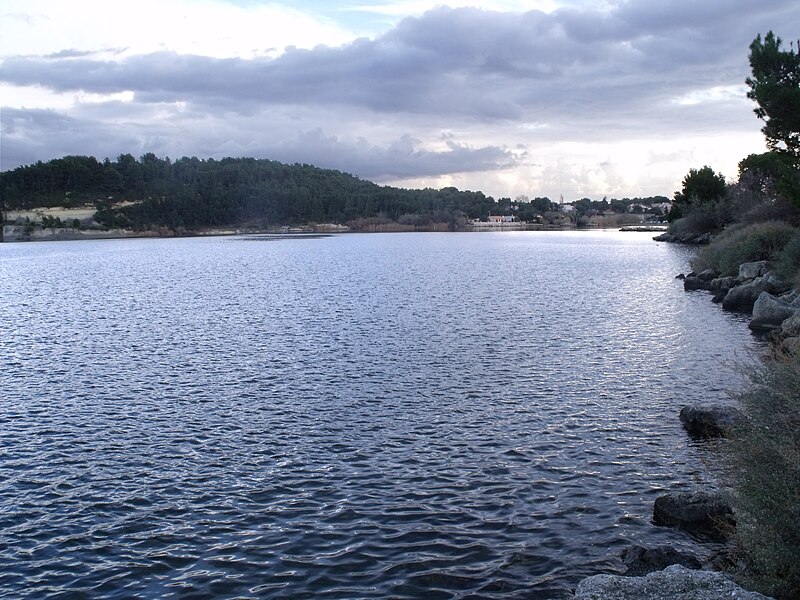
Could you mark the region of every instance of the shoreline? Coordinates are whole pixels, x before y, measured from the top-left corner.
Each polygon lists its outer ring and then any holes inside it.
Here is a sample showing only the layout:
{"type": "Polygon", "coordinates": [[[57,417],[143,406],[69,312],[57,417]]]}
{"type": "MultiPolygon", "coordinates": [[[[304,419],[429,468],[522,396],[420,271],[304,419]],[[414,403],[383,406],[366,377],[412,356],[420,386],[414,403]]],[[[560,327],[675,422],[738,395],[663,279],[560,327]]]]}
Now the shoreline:
{"type": "Polygon", "coordinates": [[[641,233],[664,231],[658,226],[645,225],[637,226],[609,227],[598,225],[585,227],[569,226],[558,226],[524,223],[507,223],[497,224],[483,223],[453,230],[447,224],[439,223],[427,227],[404,226],[393,223],[362,228],[352,228],[346,225],[334,224],[319,224],[289,227],[281,226],[262,228],[220,228],[176,231],[164,229],[160,230],[140,231],[117,229],[81,229],[69,227],[27,229],[21,225],[3,225],[0,243],[12,243],[153,238],[158,239],[200,237],[220,237],[242,235],[286,235],[309,234],[362,233],[478,233],[536,231],[554,232],[569,231],[607,231],[641,233]]]}
{"type": "MultiPolygon", "coordinates": [[[[730,558],[736,554],[736,515],[727,495],[714,487],[700,488],[690,494],[671,492],[656,499],[653,508],[653,524],[683,530],[691,537],[698,532],[717,530],[723,549],[715,551],[709,540],[700,543],[712,551],[704,564],[694,554],[681,552],[671,545],[647,548],[635,545],[625,550],[620,557],[628,568],[622,574],[604,573],[584,578],[575,591],[575,600],[591,600],[602,597],[627,597],[643,600],[662,600],[689,593],[708,598],[727,596],[757,600],[772,600],[737,581],[738,566],[730,558]]],[[[724,278],[712,269],[702,272],[676,275],[686,293],[703,292],[715,303],[720,303],[726,312],[750,315],[748,326],[753,335],[765,337],[768,347],[767,354],[791,352],[800,347],[799,329],[800,319],[800,289],[773,277],[768,260],[740,263],[737,276],[724,278]],[[728,300],[733,295],[737,303],[728,300]]],[[[690,438],[707,441],[717,438],[728,438],[731,431],[746,417],[740,405],[720,405],[701,401],[686,403],[677,416],[690,438]]],[[[687,244],[687,240],[656,236],[653,240],[687,244]]]]}

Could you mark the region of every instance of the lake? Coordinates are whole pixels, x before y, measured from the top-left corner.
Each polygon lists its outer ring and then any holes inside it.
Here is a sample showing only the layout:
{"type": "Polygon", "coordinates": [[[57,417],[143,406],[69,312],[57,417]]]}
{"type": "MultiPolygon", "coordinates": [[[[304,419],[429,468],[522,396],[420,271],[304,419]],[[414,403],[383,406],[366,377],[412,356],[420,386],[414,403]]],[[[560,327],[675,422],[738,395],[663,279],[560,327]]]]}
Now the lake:
{"type": "Polygon", "coordinates": [[[723,400],[740,381],[736,366],[755,345],[743,318],[723,312],[704,292],[685,293],[675,274],[689,270],[687,248],[652,241],[652,233],[564,232],[368,234],[321,237],[267,236],[0,244],[0,595],[22,598],[568,598],[580,578],[621,567],[616,555],[631,542],[694,548],[687,535],[650,524],[653,500],[661,493],[694,489],[708,481],[703,449],[686,436],[676,416],[683,403],[723,400]]]}

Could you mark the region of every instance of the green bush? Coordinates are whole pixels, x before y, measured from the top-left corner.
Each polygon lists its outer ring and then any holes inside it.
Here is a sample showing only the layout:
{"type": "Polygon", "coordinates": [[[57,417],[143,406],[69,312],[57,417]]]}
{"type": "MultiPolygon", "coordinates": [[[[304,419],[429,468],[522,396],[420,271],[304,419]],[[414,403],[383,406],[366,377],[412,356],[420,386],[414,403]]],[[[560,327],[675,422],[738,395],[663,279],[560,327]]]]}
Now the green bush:
{"type": "Polygon", "coordinates": [[[737,275],[739,265],[746,262],[765,260],[776,262],[787,245],[798,233],[797,229],[785,223],[774,221],[745,226],[739,225],[730,227],[718,236],[706,247],[699,252],[691,262],[693,269],[698,272],[711,267],[724,276],[737,275]]]}
{"type": "Polygon", "coordinates": [[[771,360],[751,374],[751,384],[737,397],[747,417],[734,431],[724,447],[727,460],[726,478],[737,523],[736,531],[741,553],[747,566],[745,578],[762,592],[780,599],[797,598],[800,593],[800,357],[796,356],[771,360]]]}

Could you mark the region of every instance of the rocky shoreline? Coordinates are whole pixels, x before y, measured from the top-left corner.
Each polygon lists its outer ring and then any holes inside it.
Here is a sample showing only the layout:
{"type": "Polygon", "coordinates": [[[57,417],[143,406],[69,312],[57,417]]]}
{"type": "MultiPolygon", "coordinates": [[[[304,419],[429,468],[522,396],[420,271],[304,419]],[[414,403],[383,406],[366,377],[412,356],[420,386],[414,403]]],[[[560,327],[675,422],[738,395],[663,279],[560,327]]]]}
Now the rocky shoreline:
{"type": "MultiPolygon", "coordinates": [[[[703,491],[668,494],[655,499],[652,524],[677,528],[692,534],[728,542],[728,550],[713,556],[704,563],[695,555],[678,551],[668,546],[653,548],[633,546],[625,550],[620,557],[627,568],[623,575],[600,574],[585,579],[577,586],[575,600],[665,600],[679,597],[700,600],[731,598],[746,600],[770,600],[766,596],[740,588],[724,571],[736,567],[734,538],[736,525],[735,514],[722,495],[703,491]]],[[[767,261],[740,264],[737,277],[723,277],[713,270],[679,275],[687,292],[704,291],[711,293],[713,301],[722,305],[725,310],[752,314],[749,329],[769,336],[770,351],[774,353],[800,353],[800,292],[771,274],[767,261]]],[[[738,408],[725,405],[689,405],[682,408],[678,417],[689,436],[703,439],[725,436],[743,416],[738,408]]],[[[665,234],[653,239],[660,241],[707,244],[710,238],[693,236],[691,240],[665,234]]]]}
{"type": "Polygon", "coordinates": [[[800,291],[792,288],[791,284],[780,280],[770,272],[767,261],[748,262],[739,266],[738,277],[722,277],[711,269],[698,273],[693,272],[686,275],[677,275],[683,280],[684,290],[689,291],[705,290],[713,293],[712,302],[721,303],[724,310],[751,313],[750,329],[756,332],[769,334],[772,350],[779,352],[795,352],[800,350],[800,291]]]}
{"type": "Polygon", "coordinates": [[[694,233],[678,234],[665,233],[662,234],[653,238],[656,241],[660,241],[674,243],[680,243],[702,245],[710,243],[712,236],[710,233],[702,233],[698,234],[694,233]]]}

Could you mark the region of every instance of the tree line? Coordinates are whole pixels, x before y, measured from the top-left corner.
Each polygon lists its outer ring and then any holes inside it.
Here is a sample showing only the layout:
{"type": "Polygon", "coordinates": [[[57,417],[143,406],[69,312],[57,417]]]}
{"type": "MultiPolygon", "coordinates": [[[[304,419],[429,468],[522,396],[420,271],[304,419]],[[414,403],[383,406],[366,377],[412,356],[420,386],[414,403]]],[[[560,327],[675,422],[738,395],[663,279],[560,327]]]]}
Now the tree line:
{"type": "Polygon", "coordinates": [[[196,157],[184,157],[174,161],[147,153],[138,160],[129,154],[123,154],[114,161],[87,156],[70,156],[21,167],[0,174],[0,188],[7,210],[19,210],[50,206],[76,207],[92,203],[97,209],[96,220],[104,226],[143,229],[166,227],[173,229],[244,225],[266,226],[315,222],[347,222],[355,219],[381,216],[396,220],[406,214],[428,215],[433,219],[447,221],[459,215],[475,218],[488,215],[495,201],[481,192],[461,191],[454,188],[410,190],[378,185],[342,172],[300,164],[289,165],[274,161],[250,158],[200,159],[196,157]]]}
{"type": "MultiPolygon", "coordinates": [[[[77,207],[92,204],[97,210],[95,220],[104,226],[144,230],[162,227],[191,230],[208,227],[249,226],[261,227],[315,223],[391,222],[422,227],[435,223],[447,223],[453,228],[462,227],[468,219],[481,220],[492,214],[514,214],[520,221],[533,221],[542,215],[559,212],[559,205],[546,197],[495,200],[481,192],[461,191],[453,187],[416,189],[406,189],[379,185],[336,170],[324,169],[305,164],[286,164],[269,160],[250,158],[200,159],[196,157],[184,157],[174,161],[148,153],[137,159],[130,154],[122,154],[115,160],[100,160],[90,156],[70,156],[20,167],[0,174],[0,190],[7,210],[22,210],[53,206],[77,207]]],[[[621,213],[630,212],[631,208],[666,202],[666,197],[595,201],[585,198],[573,203],[578,216],[609,211],[621,213]]]]}

